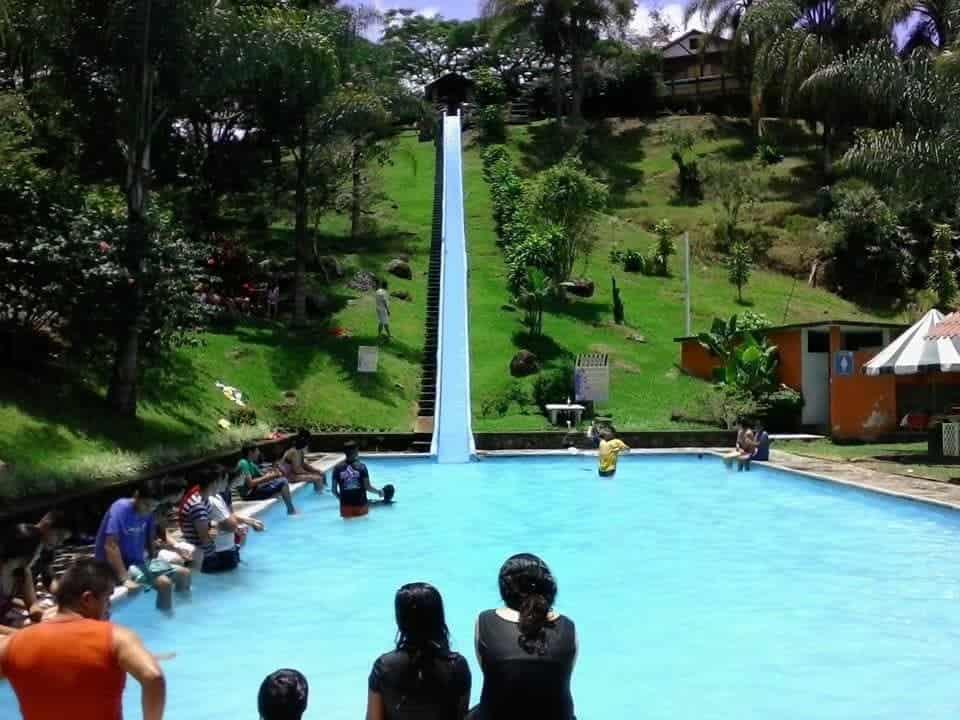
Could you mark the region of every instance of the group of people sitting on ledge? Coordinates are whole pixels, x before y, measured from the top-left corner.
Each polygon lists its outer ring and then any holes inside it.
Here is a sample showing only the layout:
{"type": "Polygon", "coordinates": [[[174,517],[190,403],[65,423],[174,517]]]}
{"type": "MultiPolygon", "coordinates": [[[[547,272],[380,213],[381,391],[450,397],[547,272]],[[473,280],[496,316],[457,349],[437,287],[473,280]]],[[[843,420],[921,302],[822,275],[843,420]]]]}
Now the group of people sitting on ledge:
{"type": "MultiPolygon", "coordinates": [[[[120,584],[130,593],[150,588],[156,591],[157,608],[171,609],[174,591],[187,592],[191,584],[191,570],[207,573],[227,572],[236,568],[249,531],[260,532],[265,529],[263,522],[233,509],[233,491],[244,501],[283,500],[289,515],[296,514],[290,483],[309,482],[321,493],[327,485],[324,473],[307,462],[305,455],[311,436],[300,430],[275,467],[262,465],[259,447],[246,444],[234,471],[218,465],[201,469],[192,476],[190,485],[180,478],[151,479],[141,484],[132,497],[115,500],[101,519],[93,547],[93,557],[111,568],[120,584]]],[[[60,546],[70,533],[58,527],[63,515],[51,512],[35,524],[19,524],[0,538],[0,636],[41,620],[55,607],[56,580],[37,566],[42,552],[60,546]],[[36,576],[42,576],[38,591],[36,576]]],[[[356,444],[346,443],[344,460],[332,469],[332,487],[344,519],[364,516],[369,509],[368,492],[380,497],[379,503],[392,504],[394,489],[390,484],[381,489],[371,486],[367,467],[359,460],[356,444]]]]}
{"type": "MultiPolygon", "coordinates": [[[[393,648],[375,660],[368,679],[367,720],[574,720],[574,707],[570,685],[578,648],[574,622],[553,610],[558,585],[545,561],[527,553],[511,556],[500,569],[498,581],[503,607],[480,612],[475,625],[475,651],[484,680],[479,704],[469,710],[472,675],[464,657],[451,649],[441,594],[425,581],[403,585],[395,595],[396,642],[393,648]]],[[[159,658],[150,653],[133,632],[109,621],[110,601],[117,583],[116,571],[109,563],[88,559],[75,562],[58,581],[56,590],[57,612],[47,620],[0,639],[0,676],[9,680],[17,696],[23,720],[121,720],[123,690],[128,675],[140,684],[143,720],[162,720],[167,689],[159,658]]],[[[300,720],[308,707],[308,680],[299,671],[284,668],[265,677],[256,699],[261,720],[300,720]]]]}
{"type": "Polygon", "coordinates": [[[729,467],[736,463],[738,471],[749,470],[753,461],[764,462],[769,461],[769,455],[771,439],[764,427],[759,423],[745,419],[739,421],[737,425],[737,435],[735,448],[723,455],[724,462],[729,467]]]}

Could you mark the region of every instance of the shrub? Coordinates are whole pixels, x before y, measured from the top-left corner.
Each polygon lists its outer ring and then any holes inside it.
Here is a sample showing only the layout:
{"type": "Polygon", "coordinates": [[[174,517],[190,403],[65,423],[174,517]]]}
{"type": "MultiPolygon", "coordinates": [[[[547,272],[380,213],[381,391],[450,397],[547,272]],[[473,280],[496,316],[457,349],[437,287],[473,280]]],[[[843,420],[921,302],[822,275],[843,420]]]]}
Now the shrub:
{"type": "Polygon", "coordinates": [[[598,213],[605,207],[608,199],[608,189],[605,185],[588,174],[579,160],[569,157],[537,175],[531,187],[530,205],[532,214],[540,221],[554,224],[562,230],[557,251],[557,272],[552,279],[558,284],[570,278],[576,259],[589,257],[594,244],[593,230],[598,213]]]}
{"type": "Polygon", "coordinates": [[[761,402],[736,387],[728,386],[718,386],[705,392],[699,405],[705,414],[705,419],[725,429],[732,429],[740,419],[758,417],[764,408],[761,402]]]}
{"type": "Polygon", "coordinates": [[[548,403],[564,402],[574,391],[574,375],[572,367],[567,366],[560,369],[555,369],[543,372],[539,374],[533,384],[532,393],[534,403],[543,410],[548,403]]]}
{"type": "Polygon", "coordinates": [[[530,396],[526,389],[519,382],[515,381],[498,390],[492,395],[481,402],[481,416],[486,418],[493,417],[504,417],[515,403],[521,410],[530,404],[530,396]]]}
{"type": "Polygon", "coordinates": [[[499,105],[486,105],[478,108],[476,112],[476,120],[479,130],[481,142],[488,143],[502,143],[506,136],[506,124],[504,108],[499,105]]]}
{"type": "Polygon", "coordinates": [[[639,252],[635,250],[629,250],[623,253],[623,266],[625,271],[630,272],[638,272],[646,274],[648,269],[647,259],[639,252]]]}
{"type": "Polygon", "coordinates": [[[757,161],[765,165],[772,165],[781,162],[784,158],[783,154],[777,146],[768,142],[761,142],[756,148],[755,157],[757,161]]]}
{"type": "Polygon", "coordinates": [[[914,257],[911,251],[912,243],[900,230],[896,214],[883,200],[878,192],[870,187],[840,190],[835,194],[836,204],[829,216],[829,223],[824,228],[832,242],[833,272],[841,289],[869,289],[875,297],[900,298],[913,271],[914,257]]]}
{"type": "Polygon", "coordinates": [[[537,269],[543,272],[549,277],[554,277],[556,273],[556,261],[555,241],[559,230],[551,225],[538,231],[530,231],[525,239],[516,241],[505,248],[505,257],[508,273],[508,288],[514,296],[519,296],[527,279],[528,269],[537,269]]]}
{"type": "Polygon", "coordinates": [[[948,310],[953,304],[958,292],[956,275],[953,269],[954,252],[953,247],[954,234],[949,225],[941,224],[934,227],[934,237],[935,245],[931,259],[928,283],[928,289],[935,293],[937,298],[937,306],[942,310],[948,310]]]}
{"type": "Polygon", "coordinates": [[[786,386],[781,386],[781,388],[764,396],[761,400],[762,407],[760,416],[764,418],[765,425],[768,430],[776,432],[790,432],[795,431],[800,427],[802,419],[803,399],[800,393],[786,386]]]}
{"type": "Polygon", "coordinates": [[[257,416],[256,411],[251,407],[247,406],[245,407],[237,407],[230,410],[227,418],[231,424],[236,426],[253,425],[257,425],[257,416]]]}
{"type": "Polygon", "coordinates": [[[665,277],[669,275],[669,257],[676,253],[673,238],[675,234],[675,228],[669,219],[664,219],[655,224],[654,232],[657,237],[657,244],[652,259],[652,273],[661,276],[665,277]]]}

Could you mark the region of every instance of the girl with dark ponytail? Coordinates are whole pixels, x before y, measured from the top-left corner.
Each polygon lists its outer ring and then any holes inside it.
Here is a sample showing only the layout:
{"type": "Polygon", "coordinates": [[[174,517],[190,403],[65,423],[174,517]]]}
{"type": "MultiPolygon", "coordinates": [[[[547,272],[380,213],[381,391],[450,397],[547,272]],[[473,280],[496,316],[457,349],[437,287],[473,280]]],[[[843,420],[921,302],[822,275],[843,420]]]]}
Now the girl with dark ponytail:
{"type": "Polygon", "coordinates": [[[369,679],[367,720],[462,720],[466,714],[469,701],[471,678],[467,661],[459,654],[451,651],[441,595],[432,585],[420,582],[403,585],[395,596],[395,611],[398,630],[395,651],[382,655],[375,663],[369,679]]]}
{"type": "Polygon", "coordinates": [[[552,611],[558,586],[547,564],[535,555],[524,553],[510,557],[501,567],[498,585],[505,607],[480,613],[476,628],[476,650],[485,679],[480,704],[470,713],[469,720],[573,720],[573,702],[570,690],[570,683],[577,650],[575,626],[571,620],[552,611]]]}

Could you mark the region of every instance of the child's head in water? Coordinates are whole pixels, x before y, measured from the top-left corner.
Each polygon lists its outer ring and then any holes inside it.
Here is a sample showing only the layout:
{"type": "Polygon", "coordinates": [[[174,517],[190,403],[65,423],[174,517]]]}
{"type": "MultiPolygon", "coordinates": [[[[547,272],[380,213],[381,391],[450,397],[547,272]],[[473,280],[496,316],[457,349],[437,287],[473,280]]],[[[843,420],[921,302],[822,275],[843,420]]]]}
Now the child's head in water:
{"type": "Polygon", "coordinates": [[[392,504],[395,493],[395,488],[392,484],[388,484],[383,487],[382,491],[383,491],[382,501],[387,504],[392,504]]]}

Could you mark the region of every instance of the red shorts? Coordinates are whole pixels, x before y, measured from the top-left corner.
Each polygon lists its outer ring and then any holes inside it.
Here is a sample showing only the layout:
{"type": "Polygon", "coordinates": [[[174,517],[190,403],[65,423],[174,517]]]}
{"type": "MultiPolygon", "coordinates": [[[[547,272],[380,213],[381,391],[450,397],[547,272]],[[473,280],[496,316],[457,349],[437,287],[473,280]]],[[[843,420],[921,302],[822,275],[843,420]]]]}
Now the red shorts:
{"type": "Polygon", "coordinates": [[[356,506],[340,504],[340,516],[345,519],[366,516],[368,513],[368,505],[356,506]]]}

